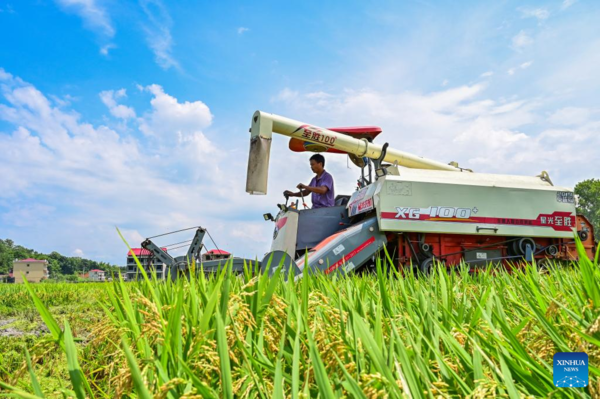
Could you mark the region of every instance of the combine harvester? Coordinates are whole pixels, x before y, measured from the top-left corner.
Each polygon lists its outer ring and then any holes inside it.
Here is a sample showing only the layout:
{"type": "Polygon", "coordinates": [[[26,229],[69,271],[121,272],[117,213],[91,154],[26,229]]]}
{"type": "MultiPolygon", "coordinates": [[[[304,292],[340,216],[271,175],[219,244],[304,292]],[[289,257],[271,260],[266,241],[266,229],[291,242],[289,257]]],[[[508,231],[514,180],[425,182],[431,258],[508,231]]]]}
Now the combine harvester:
{"type": "MultiPolygon", "coordinates": [[[[375,258],[385,246],[396,268],[429,274],[435,265],[445,265],[448,269],[465,263],[473,270],[491,264],[509,267],[524,261],[534,261],[543,268],[551,264],[578,260],[574,236],[578,234],[589,257],[594,257],[596,246],[592,224],[582,215],[577,215],[574,194],[571,189],[554,186],[546,171],[535,177],[475,173],[459,167],[457,163],[446,164],[420,157],[372,142],[382,131],[377,127],[363,127],[326,129],[279,116],[258,111],[252,117],[246,191],[251,194],[266,194],[272,133],[290,136],[289,150],[347,154],[360,169],[358,189],[350,195],[337,195],[334,207],[300,210],[298,204],[279,204],[277,217],[265,213],[264,219],[275,223],[271,249],[260,263],[262,270],[272,273],[283,263],[285,273],[291,271],[297,277],[308,271],[348,273],[373,267],[375,258]]],[[[216,271],[225,263],[224,259],[208,260],[200,256],[206,229],[199,227],[185,255],[174,258],[148,239],[141,245],[153,253],[156,258],[170,267],[173,279],[182,273],[188,274],[191,261],[201,262],[205,272],[216,271]]],[[[237,272],[243,271],[245,264],[256,263],[250,259],[235,258],[227,260],[237,272]]]]}
{"type": "Polygon", "coordinates": [[[348,196],[337,195],[335,207],[300,210],[298,206],[279,205],[277,216],[264,215],[265,220],[272,220],[275,225],[271,250],[262,261],[263,270],[269,266],[271,274],[283,261],[286,271],[292,269],[295,276],[311,271],[349,273],[373,265],[375,257],[385,246],[397,268],[409,269],[413,267],[428,275],[436,263],[452,268],[466,262],[473,270],[491,263],[508,267],[523,261],[535,261],[539,267],[547,267],[550,262],[569,262],[578,259],[573,234],[578,234],[588,255],[593,258],[596,246],[592,226],[584,216],[576,213],[574,193],[571,189],[554,186],[546,171],[535,177],[475,173],[459,167],[457,163],[446,164],[423,158],[372,142],[382,129],[374,127],[326,129],[257,110],[252,119],[246,191],[251,194],[266,194],[272,133],[290,136],[290,150],[347,154],[361,170],[358,190],[348,196]]]}

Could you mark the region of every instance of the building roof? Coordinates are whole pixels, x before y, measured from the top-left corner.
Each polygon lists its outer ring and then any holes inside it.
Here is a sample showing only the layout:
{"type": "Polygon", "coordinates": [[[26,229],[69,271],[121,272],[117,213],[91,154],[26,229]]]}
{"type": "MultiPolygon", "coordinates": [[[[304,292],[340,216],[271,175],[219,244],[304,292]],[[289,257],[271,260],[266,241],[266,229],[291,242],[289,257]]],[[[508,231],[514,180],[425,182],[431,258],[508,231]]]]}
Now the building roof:
{"type": "Polygon", "coordinates": [[[92,272],[100,272],[104,273],[105,272],[99,269],[93,269],[89,271],[92,272]]]}
{"type": "MultiPolygon", "coordinates": [[[[152,254],[151,252],[145,249],[141,248],[131,248],[131,251],[128,252],[127,256],[131,256],[133,251],[133,255],[134,253],[136,257],[139,256],[148,256],[152,254]]],[[[166,252],[167,250],[166,246],[162,248],[162,250],[166,252]]]]}
{"type": "Polygon", "coordinates": [[[16,260],[18,262],[38,262],[47,263],[47,260],[39,260],[31,258],[26,258],[28,259],[16,260]]]}
{"type": "Polygon", "coordinates": [[[207,251],[206,254],[215,255],[230,255],[230,253],[226,251],[222,250],[218,250],[214,249],[214,250],[207,251]]]}

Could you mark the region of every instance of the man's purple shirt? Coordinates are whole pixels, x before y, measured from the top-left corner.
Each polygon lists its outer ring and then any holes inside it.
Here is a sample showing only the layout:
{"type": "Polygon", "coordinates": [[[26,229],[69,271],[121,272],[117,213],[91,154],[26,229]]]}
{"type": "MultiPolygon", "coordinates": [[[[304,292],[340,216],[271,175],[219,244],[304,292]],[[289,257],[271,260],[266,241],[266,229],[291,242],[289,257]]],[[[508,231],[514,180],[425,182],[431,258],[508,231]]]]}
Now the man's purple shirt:
{"type": "Polygon", "coordinates": [[[308,187],[319,187],[324,186],[328,187],[328,191],[324,195],[318,194],[313,192],[311,198],[312,204],[313,204],[312,208],[314,209],[324,207],[331,207],[335,205],[335,201],[334,184],[333,179],[331,175],[324,170],[320,177],[314,176],[310,183],[308,187]]]}

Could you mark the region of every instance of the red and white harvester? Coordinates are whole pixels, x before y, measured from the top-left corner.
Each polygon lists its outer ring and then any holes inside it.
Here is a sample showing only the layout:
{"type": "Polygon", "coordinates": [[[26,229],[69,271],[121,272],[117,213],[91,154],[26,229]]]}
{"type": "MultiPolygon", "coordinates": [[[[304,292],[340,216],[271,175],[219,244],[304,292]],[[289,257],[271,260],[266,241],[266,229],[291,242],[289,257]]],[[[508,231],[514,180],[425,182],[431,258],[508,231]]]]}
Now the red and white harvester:
{"type": "Polygon", "coordinates": [[[265,220],[272,220],[275,225],[271,250],[263,260],[263,267],[272,270],[282,263],[298,277],[307,271],[349,273],[372,265],[374,257],[385,247],[396,267],[405,269],[416,268],[427,274],[437,263],[450,268],[466,263],[473,270],[489,264],[502,265],[509,268],[525,261],[535,261],[538,266],[546,267],[551,263],[569,262],[578,259],[574,237],[578,234],[589,257],[594,257],[596,246],[592,226],[584,216],[576,213],[575,197],[572,189],[555,186],[546,172],[533,177],[477,173],[459,167],[457,163],[444,164],[372,142],[382,131],[377,127],[335,128],[327,129],[275,115],[257,111],[252,118],[250,131],[251,135],[246,191],[251,194],[266,194],[272,133],[290,136],[290,150],[347,154],[361,170],[357,191],[336,197],[336,207],[305,209],[280,203],[278,215],[264,214],[265,220]]]}

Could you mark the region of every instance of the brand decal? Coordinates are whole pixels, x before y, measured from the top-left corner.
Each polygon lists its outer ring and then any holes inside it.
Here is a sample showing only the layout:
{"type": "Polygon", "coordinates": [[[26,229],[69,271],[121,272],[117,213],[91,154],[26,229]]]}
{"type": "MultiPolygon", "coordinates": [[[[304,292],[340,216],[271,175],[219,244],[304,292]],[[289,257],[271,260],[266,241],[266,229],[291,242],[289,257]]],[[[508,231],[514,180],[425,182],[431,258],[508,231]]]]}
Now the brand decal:
{"type": "Polygon", "coordinates": [[[348,206],[349,212],[349,216],[352,216],[372,210],[374,207],[373,196],[374,187],[375,186],[371,185],[360,190],[354,193],[351,198],[348,206]]]}
{"type": "Polygon", "coordinates": [[[334,255],[338,255],[340,253],[344,250],[345,250],[345,247],[341,244],[339,245],[335,248],[333,250],[334,255]]]}
{"type": "Polygon", "coordinates": [[[371,237],[349,253],[326,269],[324,273],[328,274],[335,270],[355,256],[371,244],[375,243],[375,237],[371,237]]]}
{"type": "Polygon", "coordinates": [[[416,208],[412,208],[404,207],[406,208],[396,207],[397,211],[395,218],[408,219],[421,219],[424,215],[427,219],[434,218],[440,218],[444,219],[448,218],[469,219],[472,213],[477,213],[477,208],[472,209],[468,208],[442,207],[416,208]]]}
{"type": "Polygon", "coordinates": [[[556,231],[571,231],[576,225],[575,215],[569,212],[557,211],[551,214],[539,214],[536,219],[506,218],[475,216],[478,212],[478,208],[440,207],[417,208],[413,207],[396,207],[396,212],[382,212],[381,217],[385,219],[438,222],[476,223],[541,227],[549,227],[556,231]]]}
{"type": "Polygon", "coordinates": [[[574,203],[574,193],[572,192],[566,192],[560,191],[556,193],[557,195],[557,202],[562,203],[574,203]]]}
{"type": "Polygon", "coordinates": [[[359,213],[369,210],[373,209],[373,199],[371,198],[369,198],[359,203],[358,204],[357,209],[359,213]]]}
{"type": "Polygon", "coordinates": [[[291,134],[293,134],[301,130],[302,132],[302,138],[308,140],[326,145],[327,146],[333,146],[337,138],[328,134],[324,133],[322,129],[314,126],[308,125],[301,125],[291,134]]]}

